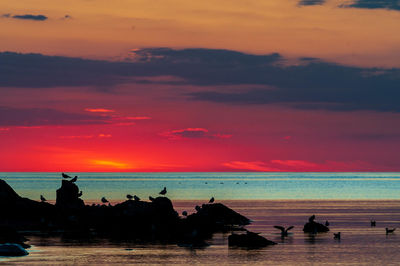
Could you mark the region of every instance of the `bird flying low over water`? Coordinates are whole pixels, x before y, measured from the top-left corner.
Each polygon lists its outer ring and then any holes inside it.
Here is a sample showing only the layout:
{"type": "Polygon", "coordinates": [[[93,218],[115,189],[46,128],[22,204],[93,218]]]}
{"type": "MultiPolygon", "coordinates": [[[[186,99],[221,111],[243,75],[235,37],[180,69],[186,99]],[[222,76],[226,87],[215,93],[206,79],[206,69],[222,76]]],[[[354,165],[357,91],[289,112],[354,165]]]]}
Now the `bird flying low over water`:
{"type": "Polygon", "coordinates": [[[165,186],[163,190],[158,193],[161,195],[165,195],[167,192],[167,190],[165,186]]]}
{"type": "Polygon", "coordinates": [[[133,197],[135,201],[140,201],[140,198],[138,196],[134,195],[133,197]]]}
{"type": "Polygon", "coordinates": [[[339,233],[334,233],[334,239],[340,240],[341,238],[341,232],[337,232],[339,233]]]}
{"type": "Polygon", "coordinates": [[[127,194],[126,197],[128,200],[132,200],[133,198],[133,196],[129,194],[127,194]]]}
{"type": "Polygon", "coordinates": [[[391,229],[387,228],[385,228],[386,230],[386,235],[390,233],[395,233],[393,232],[397,229],[395,228],[391,229]]]}
{"type": "Polygon", "coordinates": [[[62,173],[62,177],[65,178],[70,178],[72,177],[64,173],[62,173]]]}
{"type": "Polygon", "coordinates": [[[40,198],[41,202],[45,202],[46,200],[43,195],[40,195],[40,198]]]}
{"type": "Polygon", "coordinates": [[[102,203],[108,203],[109,201],[104,197],[102,197],[101,200],[102,203]]]}
{"type": "Polygon", "coordinates": [[[274,228],[281,230],[281,236],[283,237],[288,236],[288,231],[294,228],[294,226],[290,226],[287,228],[286,229],[282,226],[274,226],[274,228]]]}
{"type": "Polygon", "coordinates": [[[76,182],[78,178],[78,176],[76,176],[69,181],[71,182],[76,182]]]}
{"type": "Polygon", "coordinates": [[[210,201],[209,199],[209,203],[214,203],[215,200],[214,197],[211,197],[210,201]]]}

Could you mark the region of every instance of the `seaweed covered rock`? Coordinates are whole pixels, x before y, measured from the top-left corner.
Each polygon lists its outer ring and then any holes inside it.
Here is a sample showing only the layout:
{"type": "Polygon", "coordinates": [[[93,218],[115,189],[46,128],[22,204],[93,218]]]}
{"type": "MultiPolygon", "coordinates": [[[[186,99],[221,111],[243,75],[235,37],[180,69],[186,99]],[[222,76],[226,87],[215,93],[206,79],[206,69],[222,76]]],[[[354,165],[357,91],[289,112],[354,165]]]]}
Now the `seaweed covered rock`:
{"type": "Polygon", "coordinates": [[[79,189],[77,185],[73,182],[69,180],[62,180],[62,184],[60,188],[56,191],[56,206],[62,208],[83,208],[84,204],[83,200],[79,198],[80,196],[79,189]]]}
{"type": "Polygon", "coordinates": [[[329,228],[323,224],[315,222],[315,215],[311,215],[313,216],[309,217],[309,221],[305,224],[303,228],[303,232],[308,233],[315,233],[328,232],[329,230],[329,228]]]}
{"type": "Polygon", "coordinates": [[[21,245],[13,243],[7,243],[5,244],[0,244],[0,256],[24,256],[29,254],[21,245]]]}
{"type": "Polygon", "coordinates": [[[261,236],[257,233],[247,231],[246,234],[238,234],[232,233],[228,238],[228,245],[231,246],[241,247],[252,248],[259,248],[277,244],[278,243],[269,240],[261,236]]]}

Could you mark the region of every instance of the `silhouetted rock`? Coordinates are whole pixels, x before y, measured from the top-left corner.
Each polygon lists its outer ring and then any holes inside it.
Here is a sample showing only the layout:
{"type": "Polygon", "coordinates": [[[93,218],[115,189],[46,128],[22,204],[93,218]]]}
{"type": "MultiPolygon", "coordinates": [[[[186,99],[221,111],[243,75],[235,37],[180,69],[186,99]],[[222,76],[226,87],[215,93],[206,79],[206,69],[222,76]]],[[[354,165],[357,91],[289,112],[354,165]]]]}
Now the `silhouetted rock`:
{"type": "Polygon", "coordinates": [[[247,230],[246,234],[236,234],[232,233],[228,238],[228,245],[231,246],[243,247],[252,248],[256,248],[265,247],[269,245],[274,245],[278,243],[269,240],[259,235],[259,234],[248,231],[247,230]]]}
{"type": "Polygon", "coordinates": [[[323,224],[315,222],[314,219],[315,219],[315,215],[314,215],[309,218],[309,222],[306,223],[303,228],[303,232],[308,233],[313,233],[328,232],[329,230],[329,228],[323,224]]]}
{"type": "Polygon", "coordinates": [[[83,208],[84,204],[83,200],[79,198],[79,189],[78,187],[75,183],[68,180],[62,180],[62,184],[60,188],[56,191],[56,206],[62,208],[83,208]]]}
{"type": "Polygon", "coordinates": [[[0,244],[0,256],[22,256],[30,254],[21,246],[21,245],[13,243],[8,243],[4,244],[0,244]]]}
{"type": "Polygon", "coordinates": [[[14,227],[8,226],[3,225],[1,226],[0,227],[0,244],[11,243],[19,244],[20,245],[24,248],[28,248],[31,246],[30,245],[23,243],[29,240],[27,239],[16,231],[14,227]]]}

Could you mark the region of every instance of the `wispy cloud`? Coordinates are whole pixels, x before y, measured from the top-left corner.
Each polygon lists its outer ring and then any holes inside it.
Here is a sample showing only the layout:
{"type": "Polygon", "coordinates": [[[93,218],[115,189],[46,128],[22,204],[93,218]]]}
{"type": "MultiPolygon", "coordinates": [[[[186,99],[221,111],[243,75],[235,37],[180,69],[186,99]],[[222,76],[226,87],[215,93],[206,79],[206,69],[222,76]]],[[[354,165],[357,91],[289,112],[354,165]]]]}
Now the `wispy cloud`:
{"type": "Polygon", "coordinates": [[[305,6],[318,5],[322,5],[327,1],[325,0],[303,0],[299,1],[298,5],[305,6]]]}
{"type": "Polygon", "coordinates": [[[48,19],[48,17],[44,15],[39,14],[39,15],[28,14],[16,15],[7,14],[3,14],[2,17],[7,18],[19,19],[24,20],[42,21],[44,21],[48,19]]]}
{"type": "Polygon", "coordinates": [[[271,172],[282,171],[278,168],[276,168],[272,167],[265,163],[260,161],[252,161],[248,162],[242,161],[233,161],[231,162],[223,163],[223,166],[233,169],[242,170],[258,171],[265,172],[271,172]]]}
{"type": "Polygon", "coordinates": [[[228,134],[210,133],[209,130],[202,128],[187,128],[185,129],[173,130],[165,132],[158,134],[169,139],[175,139],[173,140],[180,139],[188,139],[207,138],[217,138],[221,139],[228,138],[232,137],[232,135],[228,134]]]}
{"type": "Polygon", "coordinates": [[[88,112],[99,113],[111,113],[115,112],[115,110],[102,108],[85,108],[84,110],[88,112]]]}

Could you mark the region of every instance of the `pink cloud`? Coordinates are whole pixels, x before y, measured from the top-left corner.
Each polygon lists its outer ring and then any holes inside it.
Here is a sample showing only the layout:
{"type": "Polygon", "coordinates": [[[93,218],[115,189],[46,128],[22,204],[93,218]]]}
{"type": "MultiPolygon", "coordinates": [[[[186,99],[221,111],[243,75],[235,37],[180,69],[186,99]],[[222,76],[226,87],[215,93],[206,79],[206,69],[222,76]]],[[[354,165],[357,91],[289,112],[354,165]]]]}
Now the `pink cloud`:
{"type": "Polygon", "coordinates": [[[88,112],[101,113],[112,113],[116,111],[114,110],[102,108],[85,108],[87,109],[83,109],[88,112]]]}
{"type": "Polygon", "coordinates": [[[0,127],[0,131],[9,131],[9,128],[0,127]]]}
{"type": "Polygon", "coordinates": [[[274,164],[278,164],[283,166],[294,167],[305,167],[309,168],[318,167],[318,164],[317,164],[310,162],[302,160],[271,160],[270,163],[274,164]]]}

